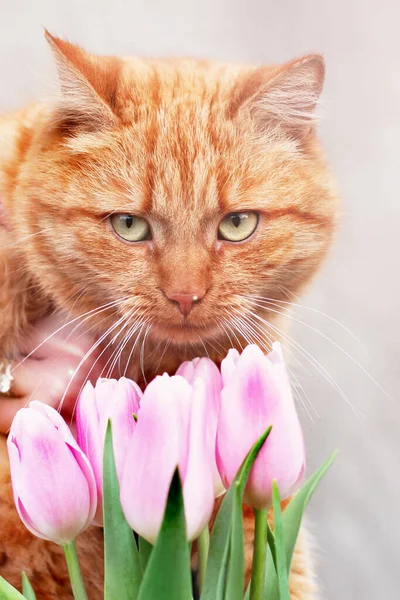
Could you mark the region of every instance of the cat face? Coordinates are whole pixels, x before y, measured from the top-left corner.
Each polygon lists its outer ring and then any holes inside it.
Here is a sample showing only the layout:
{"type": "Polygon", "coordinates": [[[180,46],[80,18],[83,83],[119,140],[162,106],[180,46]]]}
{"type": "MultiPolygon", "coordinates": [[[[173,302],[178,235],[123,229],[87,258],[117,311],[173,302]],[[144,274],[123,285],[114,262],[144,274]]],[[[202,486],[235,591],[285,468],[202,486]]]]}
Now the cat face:
{"type": "Polygon", "coordinates": [[[313,132],[313,111],[322,86],[323,62],[315,55],[279,68],[254,69],[193,61],[127,61],[89,56],[77,47],[48,36],[58,63],[63,97],[59,103],[40,117],[28,160],[23,168],[18,189],[18,212],[13,215],[15,231],[22,236],[34,234],[27,242],[27,260],[57,304],[79,314],[107,305],[111,313],[99,312],[97,321],[100,328],[117,322],[129,332],[146,326],[152,340],[167,340],[176,345],[197,345],[213,339],[242,333],[251,312],[257,312],[259,298],[293,298],[313,275],[327,249],[334,225],[335,203],[327,172],[313,132]]]}

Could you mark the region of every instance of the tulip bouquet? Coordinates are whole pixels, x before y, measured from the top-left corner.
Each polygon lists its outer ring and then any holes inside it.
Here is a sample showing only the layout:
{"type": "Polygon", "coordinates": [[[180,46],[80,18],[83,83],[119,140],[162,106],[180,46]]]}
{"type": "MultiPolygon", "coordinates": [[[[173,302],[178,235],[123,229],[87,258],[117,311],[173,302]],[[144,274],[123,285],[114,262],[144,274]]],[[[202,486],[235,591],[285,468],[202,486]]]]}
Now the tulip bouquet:
{"type": "MultiPolygon", "coordinates": [[[[280,345],[276,344],[268,357],[256,346],[249,346],[240,354],[235,350],[229,351],[219,370],[211,360],[203,358],[182,364],[175,376],[164,375],[153,380],[143,393],[135,383],[125,378],[117,380],[100,379],[94,387],[88,382],[77,401],[75,437],[59,413],[45,404],[35,401],[16,415],[8,439],[8,446],[15,503],[22,522],[34,535],[61,545],[64,549],[75,600],[93,598],[90,588],[87,592],[79,568],[75,540],[90,524],[104,527],[105,563],[104,600],[192,600],[198,592],[202,600],[288,600],[290,566],[303,512],[312,493],[331,463],[332,458],[299,489],[304,475],[305,456],[302,432],[296,413],[280,345]],[[246,586],[242,503],[255,509],[255,533],[251,581],[246,586]],[[191,562],[197,558],[199,592],[192,587],[191,562]],[[219,512],[213,516],[215,499],[223,494],[219,512]],[[280,501],[291,497],[282,510],[280,501]],[[273,520],[267,511],[273,506],[273,520]]],[[[29,580],[23,576],[23,595],[0,577],[0,600],[35,599],[29,580]]]]}

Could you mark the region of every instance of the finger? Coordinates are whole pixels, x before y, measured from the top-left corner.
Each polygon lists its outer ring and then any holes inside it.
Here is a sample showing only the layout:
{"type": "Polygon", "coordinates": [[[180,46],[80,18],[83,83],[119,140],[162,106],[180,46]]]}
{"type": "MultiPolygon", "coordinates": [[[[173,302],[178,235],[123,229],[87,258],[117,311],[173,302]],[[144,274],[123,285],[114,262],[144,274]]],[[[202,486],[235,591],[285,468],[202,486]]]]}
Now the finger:
{"type": "Polygon", "coordinates": [[[57,409],[61,408],[63,413],[69,414],[73,411],[80,392],[87,381],[94,383],[100,375],[103,365],[101,361],[94,362],[88,359],[81,364],[75,356],[65,355],[57,358],[40,360],[28,359],[23,362],[13,370],[14,380],[12,384],[12,392],[14,396],[27,397],[31,400],[38,400],[52,406],[57,409]]]}
{"type": "Polygon", "coordinates": [[[88,377],[87,369],[75,380],[69,386],[66,394],[66,390],[71,379],[72,367],[68,368],[68,364],[60,364],[54,361],[53,368],[49,368],[49,361],[33,361],[26,361],[23,366],[15,372],[15,378],[12,384],[13,397],[0,395],[0,433],[4,434],[8,433],[15,415],[20,409],[28,406],[30,401],[37,400],[51,406],[55,409],[60,410],[67,421],[72,418],[80,391],[87,379],[95,382],[99,374],[100,365],[92,371],[92,377],[88,377]]]}
{"type": "Polygon", "coordinates": [[[58,354],[66,354],[75,355],[81,357],[90,352],[94,354],[96,350],[95,345],[96,341],[94,337],[80,328],[74,323],[68,324],[68,316],[57,314],[42,319],[34,323],[29,333],[21,346],[21,351],[26,355],[32,354],[33,358],[41,359],[58,354]]]}

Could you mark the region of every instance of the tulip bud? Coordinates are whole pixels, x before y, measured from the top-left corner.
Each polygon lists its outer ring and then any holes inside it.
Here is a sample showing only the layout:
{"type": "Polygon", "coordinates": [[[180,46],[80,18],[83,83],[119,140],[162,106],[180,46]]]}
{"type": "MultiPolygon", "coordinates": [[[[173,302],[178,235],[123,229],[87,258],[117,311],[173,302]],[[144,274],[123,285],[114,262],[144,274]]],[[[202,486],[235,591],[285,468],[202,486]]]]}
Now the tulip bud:
{"type": "Polygon", "coordinates": [[[264,509],[272,505],[272,481],[276,479],[282,499],[286,498],[296,490],[302,480],[305,468],[305,452],[302,432],[296,411],[283,357],[280,344],[274,343],[272,352],[266,357],[257,346],[251,345],[245,348],[241,355],[235,350],[231,350],[221,366],[223,382],[221,409],[217,434],[217,462],[223,483],[229,486],[250,449],[267,428],[272,424],[272,429],[253,466],[244,495],[244,502],[256,509],[264,509]]]}
{"type": "Polygon", "coordinates": [[[102,487],[103,453],[105,436],[108,420],[111,419],[113,434],[113,444],[117,474],[121,478],[125,462],[128,446],[136,425],[134,414],[138,413],[140,400],[142,393],[136,383],[123,377],[118,380],[110,379],[98,379],[95,388],[88,381],[78,400],[76,415],[77,440],[80,447],[89,459],[95,475],[98,501],[94,524],[102,526],[103,522],[102,511],[102,487]]]}
{"type": "Polygon", "coordinates": [[[188,540],[192,540],[198,536],[210,519],[214,503],[214,493],[212,467],[214,456],[214,446],[209,444],[206,434],[207,402],[204,383],[201,379],[197,379],[192,386],[182,377],[165,375],[154,380],[146,388],[141,404],[141,408],[134,436],[131,439],[121,483],[121,504],[127,521],[137,533],[152,543],[156,540],[163,518],[169,489],[175,469],[178,466],[182,484],[188,540]]]}
{"type": "Polygon", "coordinates": [[[214,448],[214,458],[212,467],[214,483],[215,496],[217,497],[222,494],[225,490],[220,477],[216,462],[215,454],[217,426],[221,400],[221,375],[216,365],[208,358],[195,358],[194,360],[183,363],[176,372],[176,375],[183,376],[191,385],[199,378],[204,382],[207,405],[207,423],[206,428],[207,442],[209,446],[214,448]]]}
{"type": "Polygon", "coordinates": [[[71,542],[91,524],[96,510],[97,496],[94,475],[88,460],[77,444],[63,419],[55,409],[36,401],[30,403],[29,407],[19,410],[13,421],[7,442],[14,499],[18,513],[25,526],[37,537],[63,545],[71,542]]]}

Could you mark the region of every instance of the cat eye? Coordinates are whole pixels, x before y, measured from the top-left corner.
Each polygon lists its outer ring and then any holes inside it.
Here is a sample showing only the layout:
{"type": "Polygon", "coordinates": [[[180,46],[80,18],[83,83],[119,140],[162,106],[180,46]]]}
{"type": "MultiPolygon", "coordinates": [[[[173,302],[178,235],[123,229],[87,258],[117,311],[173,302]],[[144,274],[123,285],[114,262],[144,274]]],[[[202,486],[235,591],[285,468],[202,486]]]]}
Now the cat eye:
{"type": "Polygon", "coordinates": [[[111,215],[109,219],[112,227],[118,236],[124,240],[130,242],[138,242],[150,239],[151,235],[150,227],[148,223],[144,218],[130,214],[118,213],[111,215]]]}
{"type": "Polygon", "coordinates": [[[221,222],[218,229],[218,235],[219,239],[226,240],[232,242],[237,242],[244,241],[252,235],[256,229],[258,224],[258,214],[254,212],[234,212],[225,216],[221,222]]]}

